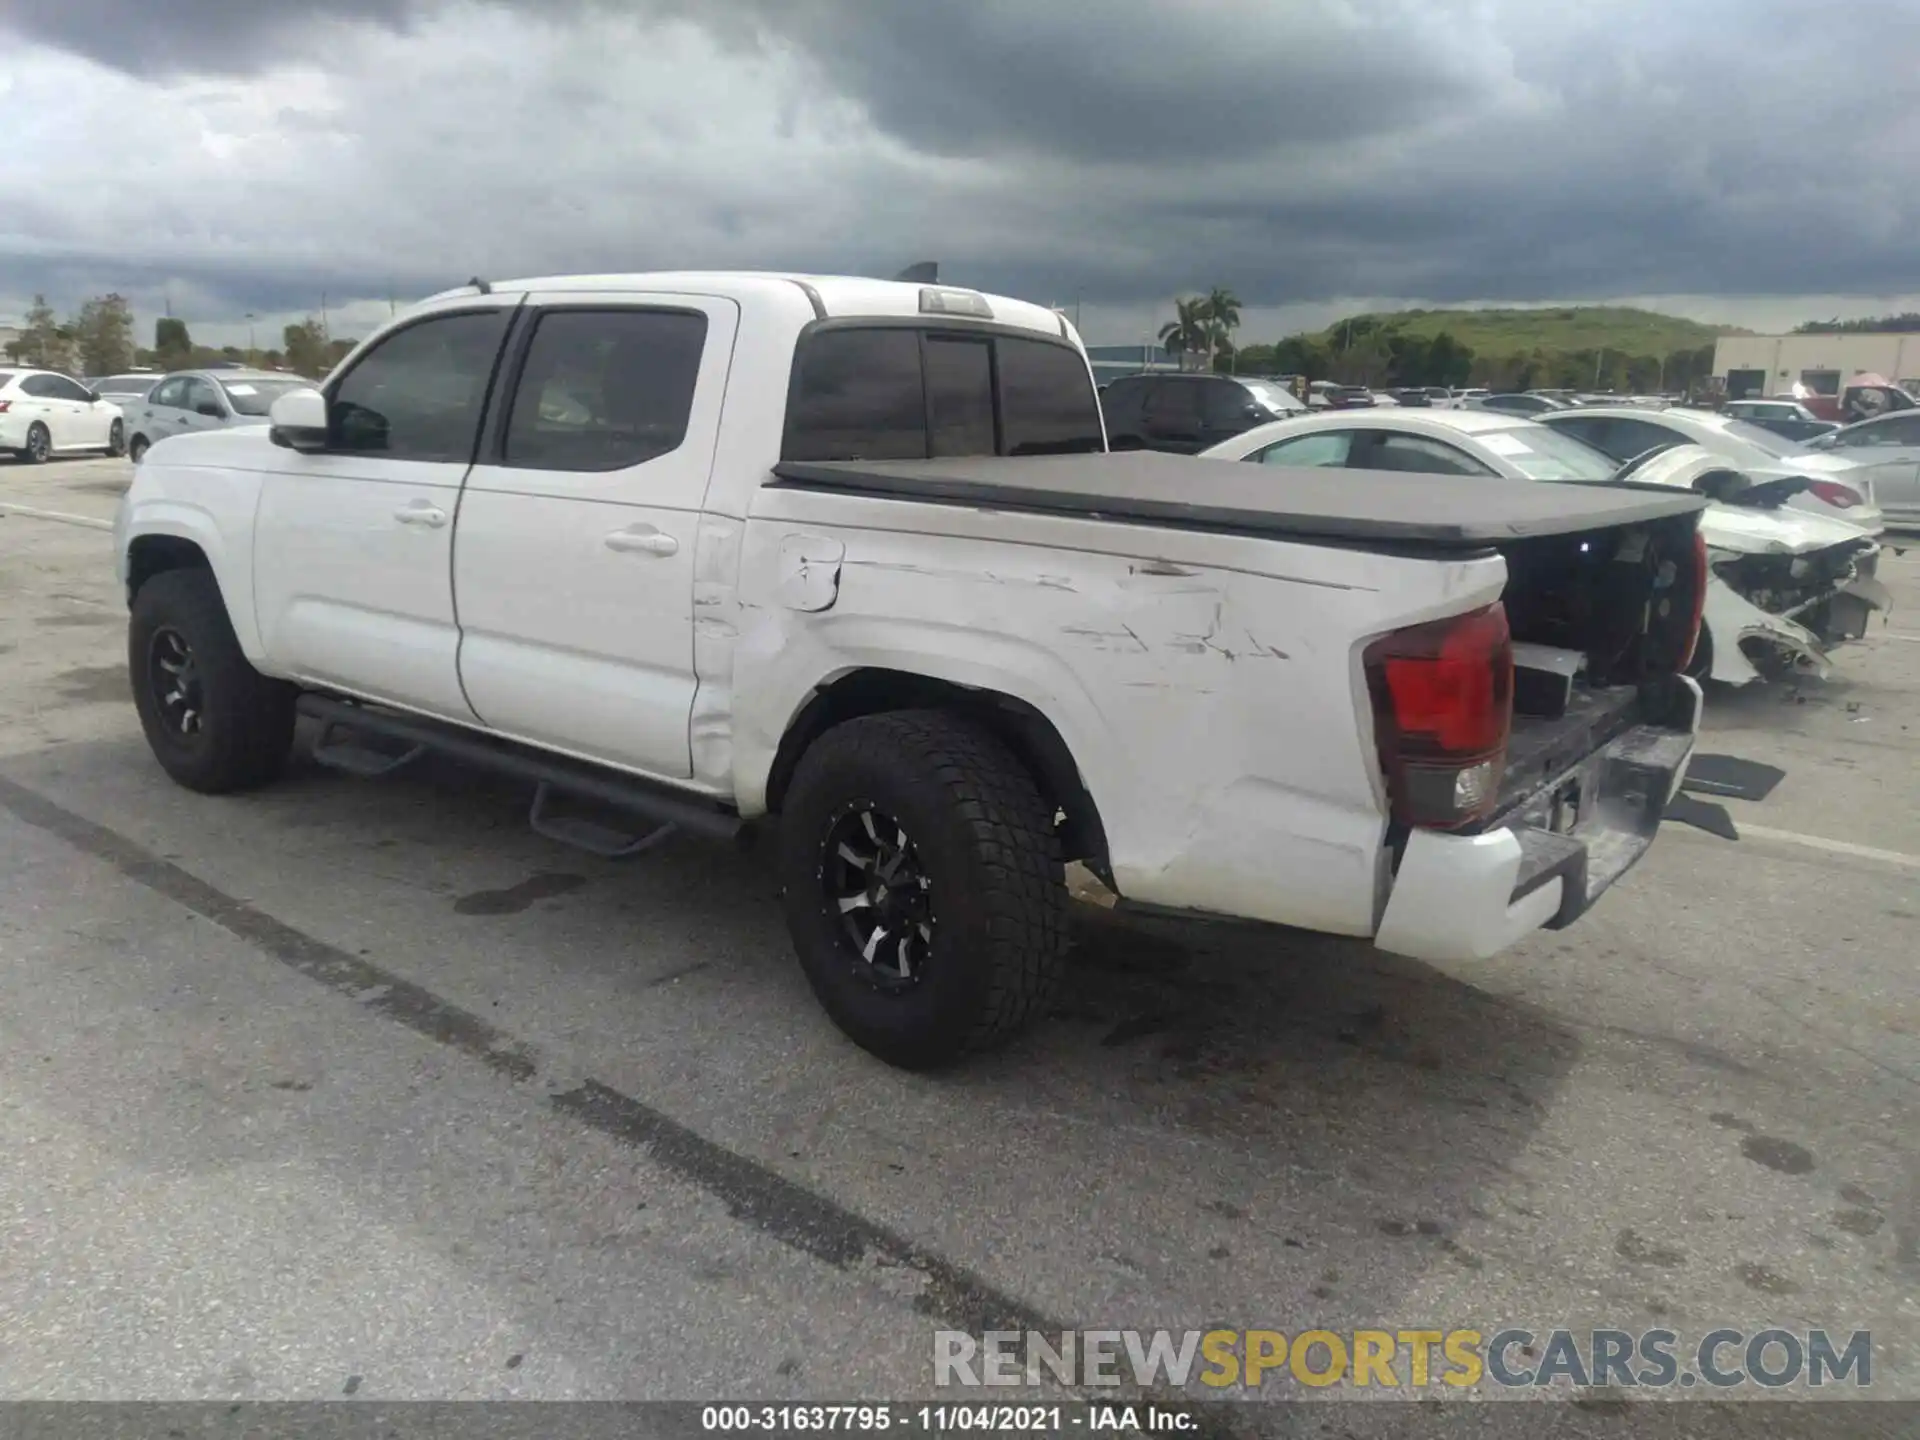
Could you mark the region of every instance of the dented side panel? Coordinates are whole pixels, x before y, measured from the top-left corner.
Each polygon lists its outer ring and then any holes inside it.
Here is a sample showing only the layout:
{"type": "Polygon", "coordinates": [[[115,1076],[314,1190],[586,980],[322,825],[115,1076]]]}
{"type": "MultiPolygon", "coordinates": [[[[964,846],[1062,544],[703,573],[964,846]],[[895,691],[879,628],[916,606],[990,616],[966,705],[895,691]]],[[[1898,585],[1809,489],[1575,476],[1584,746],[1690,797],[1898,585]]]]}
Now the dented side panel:
{"type": "Polygon", "coordinates": [[[769,771],[782,736],[815,690],[861,668],[896,669],[1012,696],[1040,710],[1061,733],[1101,814],[1116,886],[1128,899],[1361,935],[1373,933],[1384,861],[1385,810],[1358,656],[1365,641],[1386,630],[1497,599],[1506,576],[1499,558],[1413,559],[1069,518],[997,517],[946,507],[765,491],[772,514],[747,521],[734,596],[697,594],[703,700],[696,704],[695,768],[704,777],[723,752],[699,724],[728,694],[733,787],[745,814],[764,811],[769,771]],[[989,517],[1018,540],[959,534],[989,517]],[[875,510],[885,509],[889,529],[872,528],[875,510]]]}

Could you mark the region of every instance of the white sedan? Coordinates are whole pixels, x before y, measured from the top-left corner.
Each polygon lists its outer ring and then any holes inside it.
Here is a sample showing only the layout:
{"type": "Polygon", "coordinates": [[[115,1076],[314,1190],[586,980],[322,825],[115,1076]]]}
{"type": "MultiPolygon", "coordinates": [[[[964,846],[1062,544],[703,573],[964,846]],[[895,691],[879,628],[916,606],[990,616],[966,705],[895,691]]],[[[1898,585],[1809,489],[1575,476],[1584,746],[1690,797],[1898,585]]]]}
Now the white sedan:
{"type": "MultiPolygon", "coordinates": [[[[1863,636],[1870,613],[1888,609],[1888,595],[1873,577],[1880,546],[1874,534],[1842,520],[1782,507],[1778,488],[1754,483],[1725,458],[1697,445],[1680,445],[1642,460],[1631,474],[1634,482],[1688,487],[1724,499],[1703,511],[1699,527],[1713,568],[1691,674],[1737,685],[1760,679],[1764,670],[1803,665],[1823,676],[1828,670],[1827,647],[1863,636]]],[[[1599,483],[1615,479],[1622,467],[1596,449],[1534,420],[1487,411],[1407,409],[1388,414],[1347,410],[1262,425],[1202,452],[1205,457],[1276,465],[1455,474],[1562,483],[1599,483]]]]}
{"type": "Polygon", "coordinates": [[[121,409],[72,377],[52,371],[33,369],[0,370],[0,449],[30,463],[39,463],[58,453],[99,452],[117,456],[124,450],[125,434],[121,409]]]}

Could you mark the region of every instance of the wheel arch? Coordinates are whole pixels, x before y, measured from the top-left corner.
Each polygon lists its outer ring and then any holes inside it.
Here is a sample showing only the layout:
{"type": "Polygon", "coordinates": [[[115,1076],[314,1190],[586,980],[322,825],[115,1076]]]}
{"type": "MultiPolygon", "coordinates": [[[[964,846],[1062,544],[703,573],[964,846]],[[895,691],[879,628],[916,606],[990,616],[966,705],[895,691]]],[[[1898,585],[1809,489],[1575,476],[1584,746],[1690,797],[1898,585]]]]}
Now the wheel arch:
{"type": "Polygon", "coordinates": [[[1065,817],[1059,834],[1066,858],[1082,860],[1104,878],[1108,867],[1107,837],[1098,807],[1064,738],[1044,712],[1016,696],[921,674],[878,667],[863,667],[842,675],[813,694],[797,712],[782,735],[767,778],[766,809],[777,813],[801,758],[815,741],[839,724],[863,716],[910,709],[930,709],[961,715],[1000,739],[1020,759],[1065,817]]]}
{"type": "Polygon", "coordinates": [[[212,573],[215,567],[205,548],[195,539],[169,533],[156,532],[137,535],[128,542],[126,566],[126,599],[130,605],[144,585],[159,574],[179,569],[204,569],[212,573]]]}
{"type": "Polygon", "coordinates": [[[205,569],[212,575],[243,653],[256,666],[261,662],[262,648],[248,589],[245,551],[238,557],[229,554],[209,519],[196,509],[175,504],[151,502],[136,509],[133,528],[124,542],[122,565],[126,603],[131,606],[140,588],[158,574],[185,568],[205,569]]]}

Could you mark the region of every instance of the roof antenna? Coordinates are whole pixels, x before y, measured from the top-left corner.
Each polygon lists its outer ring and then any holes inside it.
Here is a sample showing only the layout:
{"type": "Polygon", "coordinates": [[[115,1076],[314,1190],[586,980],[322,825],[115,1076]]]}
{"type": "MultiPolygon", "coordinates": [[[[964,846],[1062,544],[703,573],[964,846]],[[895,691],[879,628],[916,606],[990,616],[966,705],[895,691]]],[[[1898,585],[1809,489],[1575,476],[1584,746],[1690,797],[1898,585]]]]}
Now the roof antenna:
{"type": "Polygon", "coordinates": [[[477,289],[479,293],[484,295],[492,293],[490,283],[475,275],[468,283],[477,289]]]}
{"type": "Polygon", "coordinates": [[[938,261],[923,261],[912,265],[895,276],[894,281],[901,282],[927,284],[937,283],[938,275],[938,261]]]}

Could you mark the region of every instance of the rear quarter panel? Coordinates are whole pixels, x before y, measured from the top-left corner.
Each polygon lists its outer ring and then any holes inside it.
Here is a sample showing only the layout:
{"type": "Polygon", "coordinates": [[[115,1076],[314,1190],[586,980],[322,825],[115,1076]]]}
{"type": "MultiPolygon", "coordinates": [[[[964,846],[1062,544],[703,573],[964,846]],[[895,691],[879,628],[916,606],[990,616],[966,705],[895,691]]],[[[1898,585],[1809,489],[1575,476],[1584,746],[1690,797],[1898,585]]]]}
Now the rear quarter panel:
{"type": "Polygon", "coordinates": [[[1051,719],[1074,756],[1107,830],[1114,881],[1130,900],[1357,935],[1372,934],[1383,885],[1385,809],[1359,655],[1365,640],[1393,628],[1497,599],[1506,573],[1498,557],[1441,561],[1061,517],[1025,516],[771,488],[762,491],[744,537],[734,608],[706,607],[703,623],[730,629],[734,787],[748,813],[764,806],[767,774],[782,733],[815,689],[863,666],[903,670],[1016,696],[1051,719]]]}

